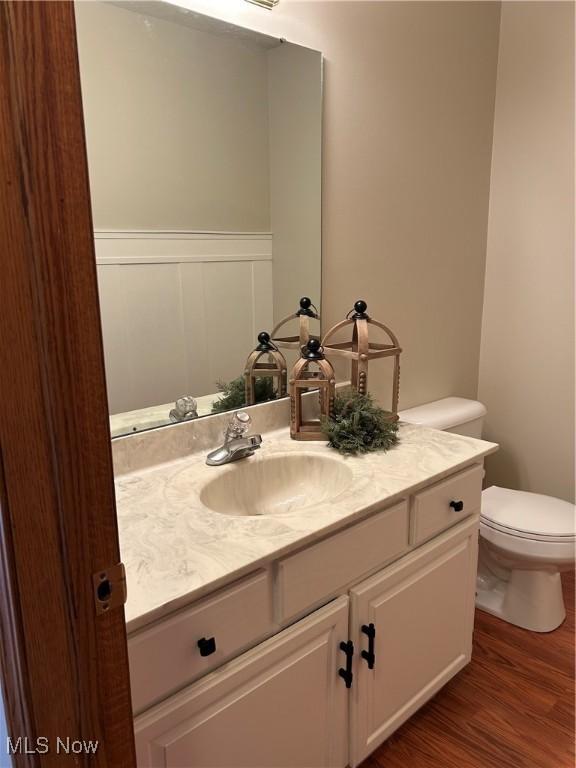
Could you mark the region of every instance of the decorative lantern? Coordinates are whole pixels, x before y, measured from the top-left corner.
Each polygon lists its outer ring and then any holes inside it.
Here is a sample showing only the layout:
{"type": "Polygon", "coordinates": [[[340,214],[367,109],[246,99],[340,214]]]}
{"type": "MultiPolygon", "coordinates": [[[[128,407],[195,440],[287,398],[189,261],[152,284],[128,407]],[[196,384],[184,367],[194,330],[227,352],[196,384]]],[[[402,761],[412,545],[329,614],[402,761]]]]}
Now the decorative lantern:
{"type": "Polygon", "coordinates": [[[275,345],[271,341],[271,336],[264,331],[258,334],[259,344],[247,359],[244,372],[246,405],[252,405],[256,403],[256,380],[260,378],[272,378],[273,388],[279,398],[285,396],[287,392],[287,370],[285,358],[275,345]]]}
{"type": "Polygon", "coordinates": [[[303,412],[303,394],[310,389],[318,389],[320,417],[324,416],[329,417],[333,412],[335,392],[335,376],[333,367],[325,357],[319,340],[312,338],[301,351],[301,356],[294,366],[290,381],[290,394],[291,418],[290,435],[292,439],[301,440],[326,440],[325,435],[322,430],[320,419],[312,420],[305,420],[303,412]]]}
{"type": "Polygon", "coordinates": [[[277,324],[273,330],[271,335],[274,342],[279,348],[293,348],[302,349],[308,342],[310,338],[318,338],[310,334],[309,325],[310,319],[321,319],[316,309],[309,297],[304,297],[300,299],[299,308],[295,313],[286,317],[277,324]],[[297,318],[299,322],[299,332],[298,336],[278,337],[278,333],[281,327],[297,318]]]}
{"type": "Polygon", "coordinates": [[[372,318],[366,313],[367,305],[365,301],[359,300],[354,303],[354,308],[347,314],[346,319],[338,323],[328,330],[322,341],[326,354],[351,360],[351,385],[361,394],[366,394],[368,390],[368,364],[370,360],[387,357],[394,357],[394,363],[392,389],[392,403],[390,420],[398,421],[398,409],[401,348],[395,334],[384,324],[372,318]],[[338,331],[348,325],[353,325],[352,341],[348,342],[328,344],[329,339],[338,331]],[[377,326],[388,335],[388,343],[377,343],[369,340],[369,325],[377,326]]]}

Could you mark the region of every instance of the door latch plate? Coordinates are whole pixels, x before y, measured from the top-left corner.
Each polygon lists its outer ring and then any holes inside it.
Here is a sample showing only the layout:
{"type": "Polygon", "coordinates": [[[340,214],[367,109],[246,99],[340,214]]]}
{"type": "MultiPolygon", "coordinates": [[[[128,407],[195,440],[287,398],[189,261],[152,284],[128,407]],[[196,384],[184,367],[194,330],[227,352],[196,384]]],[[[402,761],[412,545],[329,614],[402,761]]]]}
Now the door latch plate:
{"type": "Polygon", "coordinates": [[[106,569],[103,569],[93,574],[93,584],[96,614],[101,615],[125,604],[127,596],[126,579],[125,568],[123,563],[119,563],[106,569]]]}

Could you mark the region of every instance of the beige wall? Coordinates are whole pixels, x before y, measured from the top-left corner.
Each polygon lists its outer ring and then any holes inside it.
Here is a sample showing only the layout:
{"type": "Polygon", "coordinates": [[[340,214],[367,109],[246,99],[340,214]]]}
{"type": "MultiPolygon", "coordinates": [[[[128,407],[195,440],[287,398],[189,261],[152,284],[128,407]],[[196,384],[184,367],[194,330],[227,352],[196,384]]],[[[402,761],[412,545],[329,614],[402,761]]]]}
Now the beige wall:
{"type": "Polygon", "coordinates": [[[502,9],[493,156],[479,394],[488,409],[486,436],[501,443],[501,451],[488,461],[488,482],[574,499],[574,262],[574,6],[570,3],[544,2],[505,2],[502,9]]]}
{"type": "Polygon", "coordinates": [[[267,86],[266,49],[245,41],[201,31],[99,2],[79,2],[76,9],[94,222],[96,229],[170,229],[253,232],[270,231],[267,86]]]}
{"type": "MultiPolygon", "coordinates": [[[[394,329],[403,348],[400,402],[402,408],[452,394],[476,397],[477,385],[499,10],[493,3],[366,3],[321,4],[306,10],[322,28],[326,56],[325,219],[324,317],[330,324],[343,317],[356,297],[366,299],[371,314],[394,329]]],[[[374,363],[370,374],[372,391],[384,394],[383,363],[374,363]]]]}

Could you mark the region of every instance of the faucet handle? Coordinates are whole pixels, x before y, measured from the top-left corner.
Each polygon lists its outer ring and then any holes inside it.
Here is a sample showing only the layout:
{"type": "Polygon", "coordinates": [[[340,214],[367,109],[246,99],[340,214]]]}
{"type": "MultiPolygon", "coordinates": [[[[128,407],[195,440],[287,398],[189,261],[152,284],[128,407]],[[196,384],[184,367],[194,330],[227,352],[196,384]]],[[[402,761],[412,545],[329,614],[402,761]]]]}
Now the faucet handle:
{"type": "Polygon", "coordinates": [[[185,396],[176,400],[174,408],[169,413],[170,422],[179,422],[189,420],[198,417],[197,408],[197,401],[191,396],[185,396]]]}
{"type": "Polygon", "coordinates": [[[175,409],[178,414],[184,417],[188,415],[194,413],[197,417],[197,403],[196,399],[191,396],[185,396],[180,398],[175,401],[175,409]]]}
{"type": "Polygon", "coordinates": [[[239,411],[234,413],[228,424],[226,431],[226,437],[240,437],[246,434],[250,427],[251,421],[250,415],[244,411],[239,411]]]}

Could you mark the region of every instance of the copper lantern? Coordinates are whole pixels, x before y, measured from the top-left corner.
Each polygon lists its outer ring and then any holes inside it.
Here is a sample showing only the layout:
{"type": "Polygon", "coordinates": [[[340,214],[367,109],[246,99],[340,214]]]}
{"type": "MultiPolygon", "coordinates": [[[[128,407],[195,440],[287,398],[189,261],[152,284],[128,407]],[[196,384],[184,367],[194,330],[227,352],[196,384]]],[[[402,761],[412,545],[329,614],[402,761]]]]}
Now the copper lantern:
{"type": "Polygon", "coordinates": [[[338,323],[328,330],[322,341],[326,354],[332,356],[351,360],[351,373],[350,377],[351,385],[361,394],[366,394],[368,390],[368,367],[369,361],[379,358],[390,357],[394,358],[392,386],[392,402],[390,412],[390,420],[398,421],[399,382],[400,372],[400,355],[402,351],[397,338],[390,328],[368,315],[366,302],[362,300],[357,300],[344,321],[338,323]],[[329,343],[330,338],[340,330],[349,325],[353,326],[351,341],[340,343],[329,343]],[[385,343],[374,342],[369,337],[370,325],[384,331],[388,338],[385,343]]]}
{"type": "Polygon", "coordinates": [[[306,345],[302,347],[300,359],[295,363],[290,380],[290,400],[291,412],[290,433],[291,439],[302,440],[322,440],[326,439],[322,430],[321,417],[331,417],[334,408],[335,386],[335,376],[333,367],[325,357],[319,339],[310,339],[306,345]],[[314,399],[314,393],[318,395],[319,418],[311,420],[305,418],[304,411],[303,395],[310,390],[318,390],[309,396],[314,399]]]}
{"type": "Polygon", "coordinates": [[[273,380],[272,388],[278,398],[284,397],[287,392],[287,370],[285,358],[276,346],[271,340],[270,334],[264,331],[258,335],[258,345],[248,358],[246,362],[244,374],[245,388],[245,399],[246,405],[252,405],[256,403],[256,379],[268,378],[273,380]]]}

